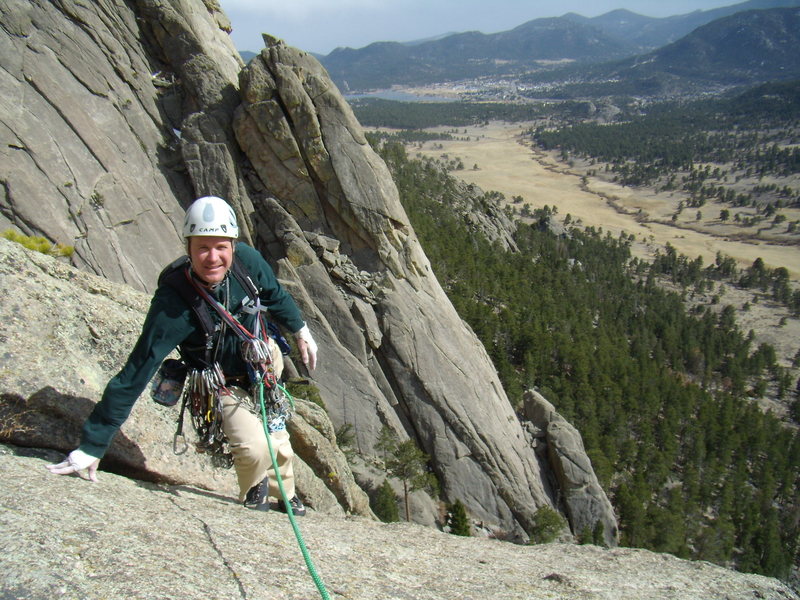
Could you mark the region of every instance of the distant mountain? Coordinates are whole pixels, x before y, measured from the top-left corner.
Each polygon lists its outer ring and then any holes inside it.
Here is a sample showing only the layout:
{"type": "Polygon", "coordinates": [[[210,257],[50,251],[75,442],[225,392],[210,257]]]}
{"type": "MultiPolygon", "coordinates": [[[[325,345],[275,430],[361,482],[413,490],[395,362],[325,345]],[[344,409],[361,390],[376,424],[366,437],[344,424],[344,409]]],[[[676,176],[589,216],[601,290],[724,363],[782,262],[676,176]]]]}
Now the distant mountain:
{"type": "Polygon", "coordinates": [[[460,32],[451,31],[446,33],[428,37],[426,38],[403,42],[402,43],[407,46],[413,46],[418,45],[422,43],[439,40],[450,36],[455,35],[460,32]]]}
{"type": "Polygon", "coordinates": [[[565,61],[588,64],[629,57],[662,47],[685,36],[698,27],[742,11],[800,6],[800,0],[749,0],[732,6],[663,18],[652,18],[621,9],[591,19],[571,12],[556,18],[535,19],[508,31],[492,34],[469,32],[406,43],[386,42],[375,43],[360,49],[338,48],[320,60],[338,86],[346,91],[386,88],[392,85],[416,85],[493,75],[516,74],[539,69],[548,62],[565,61]]]}
{"type": "Polygon", "coordinates": [[[563,16],[576,22],[596,27],[612,37],[625,40],[636,45],[644,51],[656,49],[678,40],[699,27],[716,20],[744,11],[800,6],[800,0],[747,0],[749,1],[715,9],[702,11],[698,10],[691,13],[663,18],[656,18],[640,15],[624,9],[615,10],[593,18],[587,18],[570,12],[563,16]]]}
{"type": "Polygon", "coordinates": [[[707,82],[728,85],[743,85],[775,80],[786,80],[800,77],[800,8],[780,8],[768,10],[756,10],[739,13],[712,22],[701,27],[674,43],[637,58],[615,74],[624,79],[639,79],[663,75],[701,84],[707,82]]]}
{"type": "Polygon", "coordinates": [[[537,61],[575,60],[580,61],[599,61],[628,56],[636,51],[636,46],[608,35],[599,29],[567,18],[559,17],[531,21],[509,31],[492,34],[469,32],[451,35],[441,39],[409,45],[392,42],[375,43],[361,49],[341,48],[335,50],[320,61],[342,90],[360,90],[388,87],[394,84],[412,84],[430,83],[518,71],[536,65],[537,61]]]}
{"type": "Polygon", "coordinates": [[[750,86],[769,81],[782,81],[800,78],[800,8],[780,8],[776,9],[747,11],[714,21],[695,30],[680,40],[657,50],[624,60],[581,68],[575,67],[521,77],[518,82],[531,89],[526,94],[532,97],[554,97],[565,98],[619,95],[670,96],[705,92],[730,87],[750,86]]]}

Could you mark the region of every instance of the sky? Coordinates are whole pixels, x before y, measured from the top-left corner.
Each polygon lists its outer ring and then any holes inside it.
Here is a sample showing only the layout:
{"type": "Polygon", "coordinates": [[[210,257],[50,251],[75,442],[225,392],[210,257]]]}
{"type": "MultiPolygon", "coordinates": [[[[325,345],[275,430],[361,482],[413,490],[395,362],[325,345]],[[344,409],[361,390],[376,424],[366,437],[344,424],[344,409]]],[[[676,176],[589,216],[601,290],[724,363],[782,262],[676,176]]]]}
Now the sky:
{"type": "Polygon", "coordinates": [[[455,32],[478,31],[488,34],[508,30],[536,18],[560,16],[570,11],[587,17],[594,17],[619,8],[624,8],[639,14],[654,17],[663,17],[737,4],[742,0],[430,0],[220,0],[221,7],[233,24],[232,40],[239,51],[260,51],[264,46],[260,33],[266,32],[302,50],[326,55],[338,47],[361,48],[377,41],[407,42],[455,32]]]}

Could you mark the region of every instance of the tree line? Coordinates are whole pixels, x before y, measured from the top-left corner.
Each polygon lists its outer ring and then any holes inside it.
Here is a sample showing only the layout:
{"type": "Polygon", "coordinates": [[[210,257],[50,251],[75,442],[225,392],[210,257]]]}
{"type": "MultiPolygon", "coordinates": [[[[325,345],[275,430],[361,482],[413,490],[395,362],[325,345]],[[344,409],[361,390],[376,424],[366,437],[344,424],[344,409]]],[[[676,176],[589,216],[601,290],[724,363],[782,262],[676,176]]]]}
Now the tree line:
{"type": "Polygon", "coordinates": [[[370,127],[385,127],[397,129],[422,129],[436,127],[441,125],[459,127],[485,123],[494,120],[513,122],[530,121],[543,114],[543,107],[531,104],[517,104],[490,102],[482,103],[454,102],[402,102],[371,98],[351,101],[354,114],[362,125],[370,127]]]}
{"type": "Polygon", "coordinates": [[[753,206],[765,212],[788,206],[800,207],[800,190],[795,186],[760,183],[763,177],[790,178],[800,172],[800,82],[767,84],[730,98],[679,103],[667,102],[649,106],[644,113],[621,122],[606,124],[594,122],[543,124],[531,129],[531,138],[543,149],[558,149],[565,161],[575,156],[605,162],[614,179],[624,185],[654,185],[664,190],[681,189],[689,194],[689,206],[700,207],[710,199],[736,206],[753,206]],[[737,185],[742,179],[755,180],[755,183],[737,185]]]}

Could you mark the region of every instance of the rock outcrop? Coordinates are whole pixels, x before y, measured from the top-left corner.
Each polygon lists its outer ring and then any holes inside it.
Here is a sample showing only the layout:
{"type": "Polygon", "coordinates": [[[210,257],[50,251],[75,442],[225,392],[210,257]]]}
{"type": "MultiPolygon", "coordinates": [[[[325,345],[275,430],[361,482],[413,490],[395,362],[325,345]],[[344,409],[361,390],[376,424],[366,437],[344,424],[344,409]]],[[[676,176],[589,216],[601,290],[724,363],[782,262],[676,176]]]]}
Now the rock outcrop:
{"type": "Polygon", "coordinates": [[[192,194],[183,177],[177,176],[169,165],[177,140],[158,101],[169,76],[153,65],[140,40],[141,32],[137,16],[124,1],[96,3],[9,0],[0,6],[2,16],[0,94],[0,160],[4,185],[0,197],[0,229],[13,225],[26,234],[42,235],[75,248],[74,262],[99,275],[143,289],[151,288],[163,263],[180,252],[181,201],[192,194]]]}
{"type": "MultiPolygon", "coordinates": [[[[287,517],[275,511],[264,513],[247,511],[227,497],[188,486],[152,484],[101,472],[99,485],[69,477],[52,477],[43,466],[60,456],[0,445],[0,506],[0,597],[32,600],[59,598],[94,600],[113,598],[205,600],[212,598],[261,600],[308,599],[321,597],[308,573],[287,517]]],[[[673,556],[632,549],[605,549],[589,545],[555,544],[524,546],[446,534],[429,527],[403,523],[386,524],[359,517],[343,518],[311,511],[298,523],[312,561],[332,600],[416,599],[421,600],[496,598],[506,600],[552,599],[599,600],[799,600],[797,594],[777,580],[751,574],[737,573],[708,563],[683,561],[673,556]]]]}
{"type": "MultiPolygon", "coordinates": [[[[371,149],[351,111],[315,58],[265,35],[266,49],[244,69],[224,29],[229,27],[216,2],[195,0],[106,0],[99,2],[11,0],[0,7],[5,29],[0,33],[2,148],[0,224],[75,246],[74,266],[145,291],[152,290],[159,268],[181,252],[181,208],[198,195],[221,194],[236,207],[243,233],[272,263],[280,279],[297,300],[321,348],[319,366],[313,375],[334,427],[352,426],[360,452],[369,455],[382,428],[388,426],[402,439],[412,439],[429,455],[445,501],[462,500],[471,515],[502,535],[523,541],[539,506],[559,506],[559,491],[551,488],[482,344],[456,313],[434,275],[410,225],[386,166],[371,149]]],[[[90,372],[67,385],[40,379],[27,388],[4,385],[1,391],[27,401],[40,392],[84,399],[86,407],[99,397],[103,379],[122,363],[140,312],[122,307],[127,318],[104,322],[101,314],[79,310],[70,317],[83,327],[73,367],[76,373],[90,372]],[[122,326],[126,343],[110,349],[104,347],[122,326]],[[87,367],[98,360],[104,361],[102,370],[87,367]],[[88,357],[95,349],[103,354],[99,360],[88,357]]],[[[56,322],[48,321],[55,337],[46,354],[34,359],[52,381],[58,381],[62,358],[56,322]]],[[[437,523],[440,515],[434,502],[424,501],[413,512],[422,523],[437,523]]],[[[130,440],[153,434],[134,428],[130,440]]],[[[333,495],[347,505],[347,493],[333,495]]]]}
{"type": "Polygon", "coordinates": [[[523,404],[523,417],[531,427],[525,428],[532,436],[532,444],[550,469],[545,469],[554,479],[553,487],[559,494],[558,504],[563,506],[573,530],[582,535],[585,531],[594,532],[601,525],[605,544],[614,545],[618,536],[616,517],[610,502],[599,483],[584,448],[581,436],[577,429],[564,419],[547,400],[536,391],[529,390],[524,393],[523,404]]]}
{"type": "Polygon", "coordinates": [[[252,200],[264,224],[254,230],[260,246],[269,246],[279,222],[288,265],[315,304],[304,307],[325,347],[334,349],[335,360],[323,362],[315,375],[334,422],[353,424],[361,448],[371,449],[383,424],[393,427],[401,438],[413,437],[431,457],[446,498],[461,499],[476,518],[496,523],[509,532],[523,537],[537,507],[550,502],[541,481],[538,465],[488,358],[477,338],[461,321],[432,273],[402,207],[388,171],[369,145],[345,101],[313,57],[265,36],[268,47],[241,72],[241,92],[244,102],[237,111],[234,125],[241,148],[250,157],[265,198],[252,200]],[[320,235],[338,240],[338,254],[347,256],[363,275],[365,293],[342,284],[333,251],[313,247],[308,239],[320,241],[320,235]]]}

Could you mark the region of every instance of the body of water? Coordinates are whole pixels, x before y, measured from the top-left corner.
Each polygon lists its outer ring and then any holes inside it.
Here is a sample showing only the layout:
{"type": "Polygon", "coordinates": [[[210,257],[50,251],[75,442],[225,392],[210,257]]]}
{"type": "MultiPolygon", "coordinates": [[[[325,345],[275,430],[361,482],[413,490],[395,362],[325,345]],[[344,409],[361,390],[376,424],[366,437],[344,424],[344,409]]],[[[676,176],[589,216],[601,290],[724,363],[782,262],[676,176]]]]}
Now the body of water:
{"type": "Polygon", "coordinates": [[[372,92],[352,94],[344,94],[345,99],[350,100],[368,98],[376,98],[388,100],[408,102],[458,102],[459,98],[427,95],[420,95],[398,90],[386,89],[388,90],[380,90],[372,92]]]}

